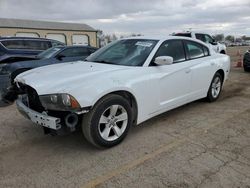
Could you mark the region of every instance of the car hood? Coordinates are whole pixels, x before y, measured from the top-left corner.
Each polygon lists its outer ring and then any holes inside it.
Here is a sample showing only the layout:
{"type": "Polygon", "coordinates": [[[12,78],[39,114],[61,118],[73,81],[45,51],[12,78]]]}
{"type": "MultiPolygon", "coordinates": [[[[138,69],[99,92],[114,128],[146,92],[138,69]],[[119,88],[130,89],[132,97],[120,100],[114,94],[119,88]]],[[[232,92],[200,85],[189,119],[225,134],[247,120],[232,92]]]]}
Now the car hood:
{"type": "Polygon", "coordinates": [[[78,87],[84,83],[84,85],[91,84],[95,84],[95,80],[98,79],[98,80],[103,79],[112,78],[112,75],[117,74],[117,72],[123,70],[130,69],[133,67],[107,64],[98,63],[90,62],[78,61],[76,62],[64,63],[55,65],[51,65],[34,69],[23,73],[17,76],[14,82],[20,82],[24,84],[28,85],[36,89],[37,93],[40,95],[52,93],[65,93],[69,92],[73,88],[78,87]]]}
{"type": "Polygon", "coordinates": [[[33,58],[35,59],[24,61],[19,61],[11,63],[9,63],[5,65],[5,68],[11,72],[12,72],[18,69],[23,68],[34,68],[42,65],[46,63],[48,61],[46,60],[41,59],[37,59],[33,58]]]}
{"type": "Polygon", "coordinates": [[[38,57],[35,55],[29,55],[15,54],[5,54],[2,56],[0,56],[0,62],[11,58],[26,58],[32,60],[34,60],[38,57]]]}

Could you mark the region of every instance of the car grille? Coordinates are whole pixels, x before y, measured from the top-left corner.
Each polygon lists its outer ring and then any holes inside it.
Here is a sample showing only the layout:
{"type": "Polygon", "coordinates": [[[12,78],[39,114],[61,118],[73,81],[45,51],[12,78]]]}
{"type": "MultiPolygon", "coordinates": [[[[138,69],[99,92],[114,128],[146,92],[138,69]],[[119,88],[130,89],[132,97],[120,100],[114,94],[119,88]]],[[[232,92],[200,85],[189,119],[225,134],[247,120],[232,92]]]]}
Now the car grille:
{"type": "Polygon", "coordinates": [[[45,110],[41,103],[38,95],[36,91],[36,90],[29,86],[21,83],[18,83],[18,85],[23,94],[27,96],[26,105],[33,110],[34,110],[41,113],[41,112],[45,111],[45,110]]]}

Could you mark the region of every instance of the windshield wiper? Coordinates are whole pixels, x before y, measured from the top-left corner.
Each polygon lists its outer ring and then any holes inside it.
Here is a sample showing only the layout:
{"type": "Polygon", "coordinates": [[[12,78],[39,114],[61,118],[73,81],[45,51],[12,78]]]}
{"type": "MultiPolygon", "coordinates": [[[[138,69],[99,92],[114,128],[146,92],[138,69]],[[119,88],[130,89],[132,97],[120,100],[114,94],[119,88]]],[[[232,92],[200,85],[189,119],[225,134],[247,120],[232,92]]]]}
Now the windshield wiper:
{"type": "Polygon", "coordinates": [[[111,64],[115,64],[117,63],[110,62],[103,60],[99,60],[95,61],[92,61],[98,63],[111,64]]]}

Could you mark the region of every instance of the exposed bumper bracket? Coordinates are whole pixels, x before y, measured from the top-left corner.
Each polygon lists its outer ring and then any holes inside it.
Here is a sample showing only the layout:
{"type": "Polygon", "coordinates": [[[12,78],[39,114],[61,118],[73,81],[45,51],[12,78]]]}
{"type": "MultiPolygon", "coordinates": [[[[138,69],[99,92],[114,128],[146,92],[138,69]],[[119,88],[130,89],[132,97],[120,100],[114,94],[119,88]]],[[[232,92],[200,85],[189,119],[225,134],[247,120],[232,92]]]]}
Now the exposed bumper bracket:
{"type": "Polygon", "coordinates": [[[41,126],[56,130],[59,130],[61,127],[60,120],[61,122],[60,118],[53,117],[49,116],[44,112],[45,113],[39,113],[27,107],[23,102],[21,98],[20,98],[16,100],[17,109],[19,110],[19,111],[25,118],[29,119],[33,122],[41,126]]]}

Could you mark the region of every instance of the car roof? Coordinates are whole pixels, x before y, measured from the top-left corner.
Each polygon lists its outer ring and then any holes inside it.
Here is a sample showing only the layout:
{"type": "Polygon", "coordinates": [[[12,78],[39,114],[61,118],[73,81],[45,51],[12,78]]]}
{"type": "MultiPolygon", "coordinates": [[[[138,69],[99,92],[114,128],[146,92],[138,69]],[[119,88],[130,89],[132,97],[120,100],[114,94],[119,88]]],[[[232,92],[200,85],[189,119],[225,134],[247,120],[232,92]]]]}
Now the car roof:
{"type": "Polygon", "coordinates": [[[136,37],[132,37],[120,39],[118,40],[131,39],[138,39],[153,40],[157,40],[161,42],[163,42],[167,40],[186,40],[195,42],[207,47],[210,51],[210,52],[212,51],[208,45],[202,41],[194,38],[189,37],[177,36],[140,36],[136,37]]]}
{"type": "Polygon", "coordinates": [[[208,33],[196,31],[184,31],[180,32],[173,33],[175,34],[189,34],[193,33],[202,34],[208,34],[208,33]]]}
{"type": "Polygon", "coordinates": [[[180,40],[180,39],[193,41],[201,43],[203,43],[199,40],[195,39],[186,37],[178,36],[139,36],[137,37],[132,37],[120,39],[118,40],[129,39],[139,39],[154,40],[160,40],[158,41],[167,40],[171,40],[176,39],[180,40]]]}
{"type": "Polygon", "coordinates": [[[61,42],[53,39],[42,38],[36,37],[0,37],[0,41],[5,40],[16,40],[14,39],[19,40],[25,40],[23,39],[32,40],[43,40],[50,41],[54,41],[61,42]]]}

